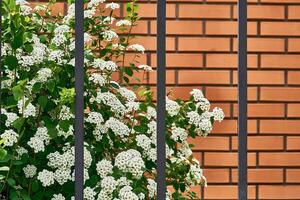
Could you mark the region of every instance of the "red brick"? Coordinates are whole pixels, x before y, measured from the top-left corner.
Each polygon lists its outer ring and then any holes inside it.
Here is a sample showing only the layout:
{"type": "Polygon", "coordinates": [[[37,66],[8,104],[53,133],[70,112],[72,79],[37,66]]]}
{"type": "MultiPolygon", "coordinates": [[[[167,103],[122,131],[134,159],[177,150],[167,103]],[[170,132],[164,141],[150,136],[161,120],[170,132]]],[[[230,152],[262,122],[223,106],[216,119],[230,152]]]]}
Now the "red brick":
{"type": "MultiPolygon", "coordinates": [[[[156,37],[152,37],[148,36],[150,37],[138,37],[133,39],[131,43],[136,43],[140,44],[144,46],[146,50],[150,50],[155,51],[156,49],[156,37]]],[[[169,50],[175,50],[175,39],[170,37],[167,37],[166,40],[166,49],[169,50]]]]}
{"type": "Polygon", "coordinates": [[[296,84],[300,84],[300,77],[299,79],[300,75],[300,72],[298,71],[289,71],[288,74],[288,84],[292,84],[290,85],[296,84]]]}
{"type": "MultiPolygon", "coordinates": [[[[248,51],[251,52],[283,52],[284,50],[284,39],[266,38],[248,38],[248,51]]],[[[234,51],[237,51],[238,40],[235,37],[234,42],[234,51]]]]}
{"type": "Polygon", "coordinates": [[[280,36],[278,35],[286,36],[284,35],[299,36],[300,34],[300,22],[262,22],[261,25],[261,34],[264,35],[275,35],[280,36]]]}
{"type": "Polygon", "coordinates": [[[226,18],[230,18],[230,6],[228,5],[206,5],[183,4],[179,5],[179,18],[219,18],[223,19],[226,18]]]}
{"type": "Polygon", "coordinates": [[[277,153],[260,153],[259,156],[259,165],[262,166],[287,166],[300,166],[300,153],[279,153],[275,152],[277,153]]]}
{"type": "MultiPolygon", "coordinates": [[[[207,91],[206,92],[207,98],[211,100],[212,101],[237,101],[237,88],[235,87],[207,87],[207,91]]],[[[248,100],[257,100],[257,89],[253,87],[248,87],[248,100]]]]}
{"type": "Polygon", "coordinates": [[[300,19],[300,6],[289,6],[288,9],[288,18],[291,19],[300,19]]]}
{"type": "MultiPolygon", "coordinates": [[[[60,15],[64,15],[65,9],[65,7],[66,3],[62,2],[58,2],[56,3],[52,5],[51,4],[49,8],[51,11],[51,15],[54,16],[60,15]]],[[[48,5],[48,3],[42,2],[30,2],[30,6],[33,8],[38,5],[48,5]]],[[[41,14],[43,14],[42,12],[41,14]]]]}
{"type": "MultiPolygon", "coordinates": [[[[206,32],[204,32],[208,35],[237,35],[238,28],[237,26],[237,22],[233,21],[206,21],[206,32]]],[[[255,22],[248,22],[248,35],[256,35],[257,33],[257,23],[255,22]]]]}
{"type": "MultiPolygon", "coordinates": [[[[172,35],[200,35],[203,33],[202,28],[202,22],[200,21],[167,21],[166,24],[166,33],[172,35]]],[[[157,30],[157,25],[156,21],[152,21],[151,24],[151,33],[156,34],[157,30]]]]}
{"type": "Polygon", "coordinates": [[[286,181],[289,183],[300,183],[300,169],[287,169],[286,174],[286,181]]]}
{"type": "Polygon", "coordinates": [[[288,185],[282,186],[284,185],[277,185],[279,186],[271,185],[262,185],[260,186],[259,187],[259,199],[274,200],[280,199],[281,200],[289,199],[287,200],[295,199],[299,199],[300,193],[300,186],[288,185]]]}
{"type": "MultiPolygon", "coordinates": [[[[248,150],[253,150],[257,151],[258,150],[283,150],[284,146],[283,136],[248,136],[248,150]]],[[[233,150],[237,150],[238,148],[238,139],[237,137],[233,137],[232,140],[232,148],[233,150]]]]}
{"type": "MultiPolygon", "coordinates": [[[[283,181],[283,170],[279,169],[248,169],[248,182],[251,183],[282,183],[283,181]]],[[[233,169],[232,174],[232,179],[235,184],[238,180],[238,171],[237,169],[233,169]]]]}
{"type": "Polygon", "coordinates": [[[182,51],[229,51],[230,47],[230,39],[228,38],[211,38],[205,37],[201,38],[181,37],[180,37],[178,42],[179,50],[182,51]]]}
{"type": "Polygon", "coordinates": [[[215,183],[225,183],[229,182],[229,169],[203,169],[203,173],[206,178],[209,185],[215,183]]]}
{"type": "Polygon", "coordinates": [[[287,138],[287,150],[300,150],[300,136],[290,136],[288,137],[287,138]]]}
{"type": "MultiPolygon", "coordinates": [[[[237,68],[237,62],[238,64],[237,55],[235,54],[207,54],[206,57],[206,64],[208,68],[237,68]]],[[[257,68],[257,55],[250,54],[252,55],[248,55],[248,67],[251,68],[257,68]]]]}
{"type": "MultiPolygon", "coordinates": [[[[284,84],[284,72],[282,71],[248,71],[248,84],[253,85],[275,85],[284,84]]],[[[233,82],[235,84],[237,84],[237,71],[234,71],[233,82]]]]}
{"type": "MultiPolygon", "coordinates": [[[[237,166],[238,162],[238,155],[237,153],[227,152],[226,153],[220,152],[205,152],[204,157],[205,166],[220,166],[225,167],[223,166],[232,167],[237,166]]],[[[248,153],[248,166],[255,166],[256,164],[256,154],[254,153],[248,153]]]]}
{"type": "Polygon", "coordinates": [[[289,38],[288,41],[288,51],[291,52],[300,52],[300,39],[296,38],[289,38]]]}
{"type": "Polygon", "coordinates": [[[229,150],[229,137],[215,137],[211,135],[211,136],[205,138],[199,137],[198,137],[194,139],[193,138],[189,139],[189,142],[194,145],[193,150],[209,150],[224,151],[229,150]]]}
{"type": "MultiPolygon", "coordinates": [[[[166,56],[166,66],[169,67],[188,68],[198,68],[203,67],[203,56],[200,54],[194,54],[176,53],[167,53],[166,56]]],[[[156,67],[157,56],[156,54],[152,54],[151,57],[151,65],[152,67],[156,67]]]]}
{"type": "Polygon", "coordinates": [[[261,60],[261,67],[264,68],[271,68],[290,69],[296,69],[300,68],[300,64],[299,66],[300,60],[300,56],[298,55],[262,55],[261,60]]]}
{"type": "Polygon", "coordinates": [[[288,104],[288,109],[287,107],[288,112],[287,113],[288,117],[300,117],[300,104],[288,104]]]}
{"type": "MultiPolygon", "coordinates": [[[[235,120],[225,120],[221,122],[216,122],[212,131],[212,133],[219,134],[237,134],[237,121],[235,120]]],[[[257,124],[256,120],[248,120],[248,134],[257,133],[257,124]]]]}
{"type": "Polygon", "coordinates": [[[264,101],[282,101],[286,102],[291,101],[300,101],[300,88],[288,88],[272,87],[268,88],[266,87],[262,87],[261,90],[261,100],[264,101]]]}
{"type": "Polygon", "coordinates": [[[260,132],[266,134],[300,134],[300,125],[299,120],[261,120],[260,123],[260,132]]]}
{"type": "Polygon", "coordinates": [[[229,84],[230,82],[230,73],[229,71],[225,71],[217,70],[219,71],[211,70],[186,70],[180,70],[179,73],[178,78],[179,84],[225,84],[229,84]]]}
{"type": "MultiPolygon", "coordinates": [[[[206,187],[204,191],[204,199],[208,200],[228,200],[237,199],[238,194],[238,190],[237,186],[227,185],[223,185],[219,186],[215,185],[211,185],[207,187],[206,187]]],[[[255,199],[256,194],[255,187],[256,186],[248,186],[248,199],[250,200],[255,199]]]]}
{"type": "MultiPolygon", "coordinates": [[[[278,104],[273,103],[269,104],[265,103],[257,103],[251,104],[252,103],[248,104],[248,117],[256,117],[254,118],[268,117],[277,118],[284,117],[285,111],[284,113],[285,109],[284,104],[278,104]]],[[[237,117],[238,113],[238,107],[236,103],[234,106],[234,116],[237,117]]]]}
{"type": "MultiPolygon", "coordinates": [[[[248,14],[248,18],[251,19],[284,19],[285,15],[285,10],[284,6],[262,5],[249,5],[247,8],[248,14]]],[[[234,18],[237,18],[237,6],[235,6],[234,9],[234,18]]]]}

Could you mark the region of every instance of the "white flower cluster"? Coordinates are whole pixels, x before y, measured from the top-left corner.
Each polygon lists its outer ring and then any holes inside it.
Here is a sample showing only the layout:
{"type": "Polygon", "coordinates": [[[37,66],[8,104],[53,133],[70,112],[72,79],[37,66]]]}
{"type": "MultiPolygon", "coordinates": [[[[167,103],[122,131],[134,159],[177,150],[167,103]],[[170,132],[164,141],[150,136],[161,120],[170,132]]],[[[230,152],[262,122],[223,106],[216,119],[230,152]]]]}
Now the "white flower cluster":
{"type": "Polygon", "coordinates": [[[102,33],[103,37],[105,40],[110,42],[111,41],[118,38],[118,37],[117,33],[111,30],[107,30],[103,32],[102,33]]]}
{"type": "Polygon", "coordinates": [[[99,103],[103,103],[108,106],[110,106],[111,110],[112,111],[121,115],[124,115],[126,111],[126,108],[121,102],[114,94],[110,92],[106,92],[102,93],[103,92],[99,92],[97,93],[96,102],[99,103]]]}
{"type": "Polygon", "coordinates": [[[31,116],[34,117],[36,116],[36,109],[34,105],[32,103],[28,102],[28,98],[24,97],[20,100],[19,100],[17,105],[19,110],[19,113],[25,118],[27,118],[31,116]]]}
{"type": "Polygon", "coordinates": [[[117,119],[113,117],[110,117],[109,120],[108,119],[105,123],[105,126],[113,131],[115,135],[119,136],[123,139],[130,134],[130,130],[127,125],[117,119]]]}
{"type": "Polygon", "coordinates": [[[136,94],[132,91],[124,87],[121,87],[119,90],[120,94],[128,101],[131,102],[135,100],[136,100],[136,94]]]}
{"type": "Polygon", "coordinates": [[[61,194],[54,194],[52,198],[50,199],[53,200],[65,200],[65,197],[61,194]]]}
{"type": "Polygon", "coordinates": [[[111,71],[115,71],[119,68],[118,67],[113,61],[106,61],[102,59],[97,58],[97,60],[96,58],[92,64],[92,67],[97,69],[111,71]]]}
{"type": "Polygon", "coordinates": [[[133,44],[129,46],[128,45],[127,50],[131,50],[139,52],[144,53],[145,49],[142,45],[138,44],[133,44]]]}
{"type": "Polygon", "coordinates": [[[26,178],[32,178],[36,175],[37,169],[34,165],[27,165],[27,166],[23,168],[24,173],[26,178]]]}
{"type": "Polygon", "coordinates": [[[115,159],[115,166],[117,167],[124,172],[131,173],[134,177],[139,178],[143,175],[145,167],[144,161],[143,160],[139,151],[132,149],[128,149],[130,150],[124,151],[122,152],[117,155],[115,159]]]}
{"type": "Polygon", "coordinates": [[[95,84],[101,86],[105,85],[107,82],[107,80],[100,74],[96,73],[92,73],[89,78],[89,80],[93,82],[95,84]]]}
{"type": "Polygon", "coordinates": [[[141,69],[146,70],[144,71],[149,72],[153,71],[152,67],[148,65],[146,65],[142,64],[144,65],[139,65],[138,68],[141,69]]]}
{"type": "Polygon", "coordinates": [[[171,138],[175,141],[182,140],[180,141],[185,141],[187,139],[188,135],[185,129],[184,129],[180,127],[172,127],[171,134],[171,138]]]}
{"type": "Polygon", "coordinates": [[[173,117],[173,116],[177,115],[180,109],[180,107],[176,101],[170,100],[167,96],[166,98],[166,111],[167,111],[169,115],[173,117]]]}
{"type": "Polygon", "coordinates": [[[43,186],[46,187],[51,185],[54,184],[54,173],[45,169],[44,170],[38,173],[38,175],[37,179],[40,180],[43,186]]]}
{"type": "Polygon", "coordinates": [[[8,127],[10,127],[15,120],[18,119],[18,115],[17,114],[12,112],[8,112],[4,109],[2,107],[1,112],[1,114],[5,115],[7,118],[5,122],[5,126],[8,127]]]}
{"type": "Polygon", "coordinates": [[[96,166],[97,174],[102,178],[106,177],[104,176],[110,175],[113,171],[113,166],[111,162],[112,161],[109,161],[105,159],[104,159],[100,161],[99,161],[96,166]]]}
{"type": "Polygon", "coordinates": [[[4,145],[7,146],[12,146],[16,143],[18,142],[18,138],[19,136],[15,131],[10,129],[11,130],[5,130],[4,133],[2,133],[0,137],[3,139],[4,139],[4,145]]]}
{"type": "Polygon", "coordinates": [[[64,35],[70,31],[70,27],[66,25],[61,25],[57,27],[56,28],[54,31],[54,37],[52,39],[52,43],[59,47],[60,46],[64,44],[67,40],[67,37],[64,35]]]}
{"type": "Polygon", "coordinates": [[[131,21],[127,20],[119,20],[116,24],[116,26],[131,26],[132,22],[131,24],[131,21]]]}
{"type": "Polygon", "coordinates": [[[101,114],[102,113],[94,112],[89,112],[88,115],[87,119],[86,117],[86,122],[93,124],[97,124],[96,125],[103,123],[101,122],[104,122],[104,120],[101,114]]]}
{"type": "Polygon", "coordinates": [[[39,127],[36,132],[34,136],[30,138],[30,139],[27,144],[33,149],[35,153],[42,152],[45,150],[45,145],[48,145],[50,141],[50,136],[48,135],[48,131],[46,127],[39,127]]]}

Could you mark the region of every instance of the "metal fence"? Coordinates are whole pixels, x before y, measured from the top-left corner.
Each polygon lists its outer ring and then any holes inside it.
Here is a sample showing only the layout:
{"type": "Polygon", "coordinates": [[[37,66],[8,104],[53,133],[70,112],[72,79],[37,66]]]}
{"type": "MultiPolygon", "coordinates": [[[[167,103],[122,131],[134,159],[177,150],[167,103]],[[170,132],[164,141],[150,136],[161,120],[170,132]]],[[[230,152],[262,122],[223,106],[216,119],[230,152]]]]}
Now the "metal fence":
{"type": "MultiPolygon", "coordinates": [[[[239,107],[238,124],[238,143],[239,141],[238,154],[239,163],[238,166],[239,173],[238,186],[238,200],[247,200],[247,0],[238,0],[238,39],[239,43],[238,50],[238,103],[239,107]]],[[[166,0],[157,0],[157,27],[159,27],[157,31],[157,66],[159,66],[157,70],[157,173],[157,200],[165,200],[166,196],[166,176],[165,171],[166,167],[165,136],[165,123],[166,69],[166,0]]],[[[75,59],[75,89],[76,93],[75,112],[75,200],[83,200],[83,191],[84,187],[83,174],[83,158],[84,128],[83,124],[84,104],[84,98],[83,94],[84,90],[84,28],[83,24],[84,20],[84,4],[83,0],[76,0],[75,5],[75,43],[76,48],[75,59]]],[[[2,13],[0,10],[0,18],[2,19],[2,13]]],[[[0,0],[0,5],[2,8],[2,0],[0,0]]],[[[0,26],[0,37],[1,35],[1,24],[0,26]]],[[[1,44],[0,46],[0,54],[1,52],[1,44]]]]}

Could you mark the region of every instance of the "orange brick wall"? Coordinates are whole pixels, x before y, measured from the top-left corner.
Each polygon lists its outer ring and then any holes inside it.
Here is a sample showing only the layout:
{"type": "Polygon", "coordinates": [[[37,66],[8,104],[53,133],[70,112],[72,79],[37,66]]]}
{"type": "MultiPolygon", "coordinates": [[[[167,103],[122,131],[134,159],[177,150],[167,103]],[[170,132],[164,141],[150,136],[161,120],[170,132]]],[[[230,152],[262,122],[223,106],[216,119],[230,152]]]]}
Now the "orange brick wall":
{"type": "MultiPolygon", "coordinates": [[[[248,10],[249,14],[248,30],[249,38],[248,42],[249,94],[249,190],[249,199],[271,200],[278,199],[300,199],[300,0],[248,0],[249,4],[248,10]]],[[[202,88],[205,94],[215,106],[223,107],[227,117],[223,123],[217,124],[212,134],[207,139],[197,139],[193,141],[195,154],[201,161],[208,183],[208,188],[195,188],[201,195],[203,199],[236,199],[237,195],[237,59],[236,53],[237,49],[237,11],[236,0],[169,0],[167,6],[167,79],[168,89],[172,90],[176,97],[187,98],[189,90],[196,87],[202,88]]],[[[140,2],[140,14],[142,18],[134,32],[140,35],[136,40],[144,45],[148,50],[140,61],[156,67],[156,1],[144,0],[140,2]]],[[[153,72],[149,77],[148,83],[155,86],[156,76],[153,72]]],[[[124,14],[124,5],[119,15],[124,14]]],[[[62,10],[64,5],[59,5],[62,10]]]]}

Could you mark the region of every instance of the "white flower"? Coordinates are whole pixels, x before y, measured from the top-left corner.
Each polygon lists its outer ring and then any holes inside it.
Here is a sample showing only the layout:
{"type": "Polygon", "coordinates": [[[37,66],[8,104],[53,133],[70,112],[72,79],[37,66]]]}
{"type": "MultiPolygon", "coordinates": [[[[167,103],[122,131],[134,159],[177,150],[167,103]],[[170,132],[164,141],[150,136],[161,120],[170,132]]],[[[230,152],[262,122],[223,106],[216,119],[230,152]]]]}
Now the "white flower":
{"type": "Polygon", "coordinates": [[[91,0],[88,4],[88,8],[97,7],[100,3],[104,3],[106,1],[104,0],[91,0]]]}
{"type": "Polygon", "coordinates": [[[28,150],[23,147],[19,147],[16,149],[17,155],[17,159],[20,159],[23,154],[27,154],[28,152],[28,150]]]}
{"type": "Polygon", "coordinates": [[[193,95],[195,101],[199,101],[200,99],[204,98],[204,96],[201,90],[197,89],[193,89],[190,93],[192,95],[193,95]]]}
{"type": "Polygon", "coordinates": [[[13,146],[15,142],[16,143],[17,143],[19,135],[13,130],[5,130],[3,134],[1,134],[1,138],[5,140],[3,141],[5,146],[13,146]]]}
{"type": "Polygon", "coordinates": [[[153,118],[156,119],[157,115],[156,109],[152,107],[148,106],[150,107],[147,107],[147,112],[146,117],[149,119],[153,118]]]}
{"type": "Polygon", "coordinates": [[[171,133],[172,133],[171,137],[174,141],[178,141],[180,139],[181,141],[185,141],[186,140],[188,135],[185,129],[178,127],[173,127],[171,133]]]}
{"type": "Polygon", "coordinates": [[[118,9],[120,8],[120,5],[116,3],[112,3],[114,2],[108,4],[107,3],[105,7],[108,8],[113,9],[111,10],[118,9]]]}
{"type": "Polygon", "coordinates": [[[54,184],[54,173],[45,169],[44,170],[38,173],[38,175],[37,179],[41,182],[44,187],[50,186],[50,185],[54,184]]]}
{"type": "Polygon", "coordinates": [[[33,165],[27,165],[27,166],[23,168],[24,173],[26,178],[33,178],[36,174],[37,168],[33,165]]]}
{"type": "Polygon", "coordinates": [[[96,11],[95,7],[92,7],[92,8],[85,10],[84,11],[84,18],[92,18],[96,13],[96,11]]]}
{"type": "Polygon", "coordinates": [[[109,92],[103,92],[105,93],[98,92],[97,95],[96,99],[95,99],[97,103],[104,103],[105,105],[110,106],[110,107],[112,111],[118,113],[122,115],[124,115],[126,111],[126,108],[114,94],[109,92]]]}
{"type": "Polygon", "coordinates": [[[72,114],[70,108],[64,105],[61,107],[60,115],[59,113],[59,119],[64,120],[68,120],[72,118],[74,118],[74,114],[72,114]]]}
{"type": "Polygon", "coordinates": [[[115,159],[115,166],[117,167],[124,172],[128,172],[132,174],[134,177],[139,178],[143,175],[144,171],[145,165],[140,153],[136,150],[132,149],[128,149],[130,150],[124,151],[122,152],[117,155],[115,159]]]}
{"type": "Polygon", "coordinates": [[[127,125],[124,124],[124,123],[113,117],[110,117],[109,120],[106,121],[105,124],[106,127],[111,129],[115,134],[116,135],[120,136],[122,139],[129,135],[130,134],[130,130],[127,125]]]}
{"type": "Polygon", "coordinates": [[[152,198],[156,195],[157,187],[157,186],[156,182],[152,179],[147,179],[148,183],[147,188],[149,192],[149,196],[152,198]]]}
{"type": "Polygon", "coordinates": [[[48,68],[42,68],[37,72],[37,76],[38,75],[36,79],[38,82],[42,82],[42,83],[47,81],[51,76],[52,78],[52,70],[48,68]]]}
{"type": "Polygon", "coordinates": [[[89,80],[96,84],[100,85],[101,86],[105,85],[107,82],[105,78],[101,75],[97,73],[94,73],[90,75],[89,80]]]}
{"type": "Polygon", "coordinates": [[[196,105],[196,106],[201,108],[201,110],[205,111],[209,111],[210,107],[210,103],[206,98],[202,98],[197,101],[199,101],[196,105]]]}
{"type": "Polygon", "coordinates": [[[64,60],[63,61],[64,52],[61,50],[53,50],[55,51],[51,51],[49,56],[49,60],[52,61],[57,62],[57,64],[63,64],[64,60]]]}
{"type": "Polygon", "coordinates": [[[153,71],[152,67],[148,65],[146,65],[142,64],[144,65],[139,65],[138,68],[141,69],[146,70],[144,71],[149,72],[153,71]]]}
{"type": "Polygon", "coordinates": [[[118,66],[112,61],[106,61],[102,59],[95,59],[92,65],[92,67],[97,68],[99,68],[101,70],[116,71],[118,68],[118,66]]]}
{"type": "Polygon", "coordinates": [[[149,151],[151,148],[151,139],[145,135],[143,134],[139,135],[137,135],[135,141],[136,139],[137,145],[137,146],[141,147],[144,151],[149,151]]]}
{"type": "Polygon", "coordinates": [[[27,102],[28,99],[26,97],[22,98],[22,99],[18,101],[18,105],[19,113],[23,115],[24,118],[27,118],[31,116],[35,117],[36,115],[36,109],[33,105],[33,104],[30,103],[27,104],[27,102]],[[27,106],[26,107],[26,103],[27,105],[27,106]]]}
{"type": "Polygon", "coordinates": [[[118,37],[117,33],[111,30],[107,30],[101,33],[102,34],[104,39],[108,41],[112,41],[114,39],[118,38],[118,37]]]}
{"type": "Polygon", "coordinates": [[[48,131],[46,127],[39,127],[36,132],[35,135],[35,137],[37,137],[43,141],[46,143],[44,144],[49,144],[50,140],[50,135],[49,137],[48,131]]]}
{"type": "Polygon", "coordinates": [[[95,200],[96,192],[91,188],[90,187],[86,187],[84,190],[84,200],[95,200]]]}
{"type": "Polygon", "coordinates": [[[131,21],[127,20],[121,20],[117,22],[116,25],[117,26],[131,26],[131,21]]]}
{"type": "Polygon", "coordinates": [[[123,200],[123,199],[126,200],[139,200],[139,198],[132,190],[134,189],[130,186],[124,186],[121,190],[120,188],[119,194],[119,198],[123,200]]]}
{"type": "Polygon", "coordinates": [[[11,126],[13,122],[17,119],[18,119],[18,118],[17,114],[10,112],[5,112],[7,113],[2,113],[6,115],[7,119],[5,123],[5,124],[7,127],[11,126]]]}
{"type": "Polygon", "coordinates": [[[38,137],[34,137],[36,136],[32,137],[31,137],[27,144],[32,148],[33,148],[34,152],[37,153],[42,151],[42,153],[45,149],[44,141],[42,140],[38,137]]]}
{"type": "Polygon", "coordinates": [[[132,50],[144,53],[145,49],[142,45],[138,44],[133,44],[129,46],[128,45],[127,50],[132,50]]]}
{"type": "Polygon", "coordinates": [[[127,101],[131,102],[135,100],[136,98],[136,94],[132,91],[124,87],[121,87],[119,90],[120,94],[125,98],[127,99],[127,101]]]}
{"type": "Polygon", "coordinates": [[[166,110],[170,116],[174,116],[177,115],[180,109],[180,107],[176,101],[170,100],[167,96],[166,98],[166,110]]]}
{"type": "Polygon", "coordinates": [[[54,194],[52,198],[50,199],[53,200],[65,200],[65,197],[61,194],[54,194]]]}
{"type": "Polygon", "coordinates": [[[88,112],[88,117],[86,118],[86,122],[98,125],[98,124],[102,124],[100,123],[104,122],[104,120],[101,114],[102,113],[94,112],[90,112],[89,114],[88,112]]]}
{"type": "Polygon", "coordinates": [[[112,173],[113,171],[113,165],[110,163],[112,162],[105,159],[104,159],[100,161],[99,161],[96,166],[96,170],[98,175],[102,178],[103,178],[108,175],[112,173]]]}
{"type": "Polygon", "coordinates": [[[221,122],[224,118],[225,116],[223,110],[221,108],[215,107],[213,110],[212,114],[214,118],[215,121],[217,121],[221,122]]]}
{"type": "Polygon", "coordinates": [[[117,183],[114,177],[110,176],[107,176],[103,178],[101,182],[101,187],[103,190],[109,194],[113,193],[113,192],[116,188],[117,187],[117,183]]]}
{"type": "Polygon", "coordinates": [[[58,168],[55,172],[54,175],[54,179],[61,185],[62,185],[68,181],[71,180],[72,176],[71,178],[71,169],[58,168]]]}

